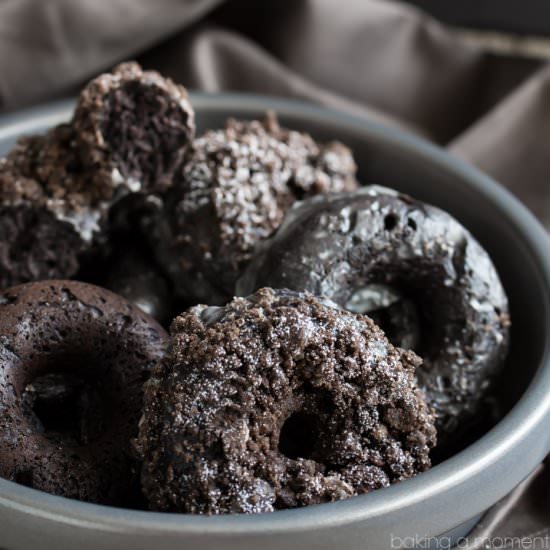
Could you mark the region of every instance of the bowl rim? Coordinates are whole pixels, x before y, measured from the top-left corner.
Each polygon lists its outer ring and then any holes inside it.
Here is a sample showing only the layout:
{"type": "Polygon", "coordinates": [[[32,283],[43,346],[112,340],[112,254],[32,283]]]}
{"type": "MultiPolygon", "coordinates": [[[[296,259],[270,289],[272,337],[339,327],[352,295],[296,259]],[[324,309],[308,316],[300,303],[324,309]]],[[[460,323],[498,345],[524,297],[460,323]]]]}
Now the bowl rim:
{"type": "MultiPolygon", "coordinates": [[[[244,514],[209,516],[129,510],[82,502],[52,495],[0,479],[0,505],[23,513],[66,524],[110,532],[193,534],[205,533],[222,535],[296,533],[320,526],[324,528],[367,520],[417,505],[437,495],[449,495],[466,481],[474,479],[490,465],[500,460],[517,446],[544,421],[550,419],[550,344],[547,340],[536,375],[520,399],[503,419],[490,431],[467,448],[420,475],[384,489],[336,502],[258,515],[244,514]]],[[[365,116],[358,117],[327,107],[320,107],[301,101],[255,94],[194,92],[190,94],[195,110],[227,113],[233,110],[256,115],[269,109],[286,116],[341,125],[359,132],[368,132],[372,137],[423,158],[445,172],[458,176],[497,207],[521,235],[539,277],[546,282],[546,294],[541,298],[550,312],[550,239],[545,230],[529,211],[503,187],[477,169],[418,136],[384,125],[365,116]]],[[[67,99],[0,116],[0,140],[61,122],[67,119],[75,101],[67,99]]],[[[545,450],[550,449],[550,433],[545,450]]]]}

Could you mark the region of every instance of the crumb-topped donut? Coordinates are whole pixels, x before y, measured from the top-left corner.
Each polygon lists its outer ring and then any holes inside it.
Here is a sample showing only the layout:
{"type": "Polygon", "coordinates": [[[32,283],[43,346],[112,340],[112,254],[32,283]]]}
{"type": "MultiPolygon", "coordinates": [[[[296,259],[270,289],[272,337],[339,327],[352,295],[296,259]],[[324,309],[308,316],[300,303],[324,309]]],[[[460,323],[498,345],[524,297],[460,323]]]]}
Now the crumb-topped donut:
{"type": "Polygon", "coordinates": [[[421,472],[430,466],[429,451],[435,442],[434,418],[416,385],[414,372],[421,360],[412,352],[395,349],[369,318],[343,311],[308,294],[265,288],[246,298],[237,298],[224,307],[196,306],[173,321],[171,349],[146,385],[143,411],[137,447],[143,461],[142,486],[153,510],[214,514],[243,512],[254,513],[337,500],[383,487],[421,472]]]}
{"type": "Polygon", "coordinates": [[[55,494],[98,503],[132,505],[126,500],[136,479],[129,440],[136,435],[141,410],[142,386],[152,367],[164,353],[167,335],[158,324],[134,306],[109,291],[90,285],[69,281],[49,281],[18,286],[0,293],[0,448],[0,476],[55,494]]]}
{"type": "Polygon", "coordinates": [[[161,190],[171,185],[174,173],[182,161],[184,153],[195,133],[194,112],[189,102],[186,89],[154,71],[143,71],[135,61],[118,65],[111,73],[102,74],[88,84],[81,92],[74,116],[73,125],[83,152],[84,162],[93,173],[98,185],[104,185],[108,188],[119,186],[127,187],[132,192],[161,190]]]}
{"type": "Polygon", "coordinates": [[[273,114],[268,114],[264,121],[241,121],[229,119],[224,130],[210,130],[195,140],[175,185],[162,199],[163,205],[148,225],[147,231],[160,263],[174,282],[175,288],[180,295],[210,304],[223,303],[234,294],[235,281],[253,254],[255,246],[273,232],[281,222],[285,212],[296,200],[316,194],[351,190],[357,187],[355,176],[356,167],[350,149],[339,143],[318,144],[307,134],[281,128],[273,114]]]}
{"type": "MultiPolygon", "coordinates": [[[[80,94],[72,122],[55,127],[44,136],[23,137],[5,159],[0,160],[0,289],[25,282],[55,278],[72,278],[85,263],[99,251],[105,255],[109,236],[109,216],[114,205],[127,196],[143,191],[143,201],[148,193],[164,189],[171,184],[174,174],[181,164],[186,149],[194,134],[194,114],[188,100],[185,88],[163,78],[156,72],[144,71],[135,63],[126,63],[115,68],[113,72],[101,75],[89,83],[80,94]]],[[[136,208],[134,202],[126,201],[126,209],[136,208]]]]}
{"type": "MultiPolygon", "coordinates": [[[[409,302],[414,302],[420,322],[420,341],[416,350],[425,360],[417,374],[421,386],[425,389],[429,403],[436,409],[439,442],[470,421],[485,399],[488,388],[502,365],[508,348],[510,322],[506,295],[489,256],[471,234],[446,212],[385,188],[371,186],[349,194],[305,201],[293,211],[241,282],[239,292],[245,295],[255,288],[267,285],[308,291],[331,299],[342,307],[359,311],[362,302],[381,284],[396,288],[409,302]]],[[[401,311],[404,332],[410,335],[411,314],[401,311]]]]}
{"type": "Polygon", "coordinates": [[[52,278],[69,278],[77,272],[83,259],[100,244],[104,244],[108,204],[108,199],[103,190],[93,184],[89,175],[81,164],[73,130],[69,125],[61,125],[52,129],[44,136],[22,137],[6,158],[0,160],[0,290],[23,282],[52,278]]]}

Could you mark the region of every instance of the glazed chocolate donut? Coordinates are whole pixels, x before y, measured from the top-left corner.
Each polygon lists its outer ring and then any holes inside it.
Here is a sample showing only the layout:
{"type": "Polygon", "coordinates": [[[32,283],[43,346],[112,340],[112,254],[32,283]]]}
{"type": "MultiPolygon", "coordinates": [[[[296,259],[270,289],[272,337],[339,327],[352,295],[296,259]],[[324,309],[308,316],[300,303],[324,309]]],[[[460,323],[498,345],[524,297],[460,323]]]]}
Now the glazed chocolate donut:
{"type": "Polygon", "coordinates": [[[0,476],[58,495],[99,503],[128,505],[136,479],[130,441],[136,434],[142,401],[142,386],[152,367],[164,353],[167,335],[159,325],[138,309],[113,293],[95,286],[69,281],[49,281],[18,286],[0,293],[0,409],[2,413],[0,425],[0,476]]]}
{"type": "Polygon", "coordinates": [[[250,268],[239,286],[238,293],[244,295],[255,288],[267,285],[308,291],[328,298],[345,308],[361,311],[361,302],[373,292],[372,285],[383,284],[395,288],[416,305],[420,322],[420,342],[416,350],[425,360],[416,375],[437,415],[438,439],[442,442],[476,413],[485,399],[492,380],[502,365],[507,352],[509,337],[508,302],[497,273],[488,255],[470,233],[446,212],[385,188],[369,186],[354,193],[305,201],[290,214],[272,240],[250,268]]]}
{"type": "Polygon", "coordinates": [[[147,234],[157,255],[159,263],[170,277],[178,294],[196,302],[219,304],[233,297],[236,280],[252,256],[256,245],[271,234],[281,222],[285,212],[295,200],[316,194],[351,190],[357,187],[355,176],[356,167],[350,149],[339,143],[318,144],[307,134],[281,128],[274,115],[268,113],[264,121],[246,121],[228,120],[225,129],[208,131],[194,141],[178,178],[171,189],[160,197],[161,205],[147,225],[147,234]]]}
{"type": "Polygon", "coordinates": [[[194,112],[189,102],[186,89],[154,71],[143,71],[136,62],[128,62],[119,65],[110,73],[100,75],[89,83],[81,92],[72,122],[82,151],[84,164],[90,169],[97,184],[109,188],[122,186],[133,192],[149,192],[162,190],[171,185],[174,173],[182,161],[186,149],[195,134],[194,112]]]}
{"type": "Polygon", "coordinates": [[[172,325],[172,345],[165,359],[158,365],[146,386],[137,450],[142,459],[142,487],[152,510],[214,514],[227,513],[257,513],[335,500],[370,491],[410,477],[430,467],[429,451],[435,443],[434,417],[417,386],[414,372],[421,360],[412,352],[395,349],[369,317],[349,313],[310,295],[265,288],[246,298],[237,298],[224,307],[195,306],[177,318],[172,325]]]}

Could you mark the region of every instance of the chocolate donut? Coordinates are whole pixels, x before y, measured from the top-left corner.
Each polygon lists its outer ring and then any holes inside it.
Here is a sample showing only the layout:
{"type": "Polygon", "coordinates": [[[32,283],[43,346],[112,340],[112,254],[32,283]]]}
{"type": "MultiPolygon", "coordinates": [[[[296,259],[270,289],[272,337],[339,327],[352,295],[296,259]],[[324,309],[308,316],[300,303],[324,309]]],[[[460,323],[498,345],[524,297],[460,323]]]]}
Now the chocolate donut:
{"type": "MultiPolygon", "coordinates": [[[[424,363],[417,372],[418,379],[437,415],[438,439],[442,442],[475,415],[487,395],[489,386],[502,365],[508,349],[510,322],[506,295],[489,256],[471,234],[446,212],[385,188],[370,186],[351,194],[317,198],[304,202],[291,213],[243,278],[238,289],[239,294],[245,295],[254,289],[265,285],[311,292],[329,298],[344,308],[366,312],[371,308],[367,298],[381,294],[379,284],[387,285],[415,304],[420,322],[420,340],[415,351],[423,357],[424,363]]],[[[410,334],[411,314],[402,315],[406,335],[410,334]]]]}
{"type": "Polygon", "coordinates": [[[81,92],[72,123],[82,150],[83,161],[93,174],[96,184],[107,188],[122,187],[132,192],[149,192],[162,190],[171,185],[174,173],[183,159],[185,151],[195,132],[194,112],[189,102],[186,89],[154,71],[143,71],[135,61],[118,65],[111,73],[102,74],[90,82],[81,92]]]}
{"type": "Polygon", "coordinates": [[[152,510],[214,514],[227,513],[257,513],[335,500],[370,491],[410,477],[430,467],[429,451],[435,443],[434,418],[415,382],[414,371],[421,361],[413,352],[395,349],[369,318],[341,310],[310,295],[265,288],[246,298],[237,298],[224,307],[195,306],[173,322],[171,348],[146,385],[143,412],[136,449],[143,460],[142,487],[152,510]]]}
{"type": "Polygon", "coordinates": [[[147,232],[160,263],[173,281],[176,292],[186,298],[210,304],[223,303],[233,295],[236,280],[252,256],[256,245],[271,234],[281,222],[285,212],[295,200],[321,193],[351,190],[357,187],[355,176],[356,167],[350,150],[340,143],[318,144],[307,134],[281,128],[273,114],[267,114],[265,121],[240,121],[229,119],[224,130],[211,130],[195,140],[174,186],[161,196],[158,209],[147,225],[147,232]]]}
{"type": "Polygon", "coordinates": [[[0,293],[0,408],[2,412],[0,426],[0,476],[55,494],[97,503],[130,505],[129,499],[136,481],[130,441],[136,435],[142,402],[142,386],[152,367],[164,353],[167,335],[159,325],[134,306],[109,291],[90,285],[69,281],[49,281],[22,285],[0,293]]]}
{"type": "Polygon", "coordinates": [[[6,158],[0,160],[0,290],[24,282],[43,279],[72,277],[79,269],[82,262],[100,246],[105,244],[105,228],[107,217],[108,203],[102,190],[92,184],[89,176],[80,163],[73,130],[67,125],[61,125],[52,129],[44,136],[31,136],[22,138],[6,158]]]}
{"type": "MultiPolygon", "coordinates": [[[[23,137],[5,159],[0,160],[0,289],[26,282],[47,279],[72,277],[99,252],[105,256],[109,233],[109,217],[112,207],[126,196],[142,192],[144,202],[150,192],[164,189],[171,184],[174,173],[181,163],[186,149],[194,134],[194,113],[188,101],[186,89],[154,72],[143,71],[135,62],[117,66],[112,73],[101,75],[87,85],[81,93],[71,123],[55,127],[44,136],[23,137]]],[[[126,207],[135,207],[134,202],[128,201],[126,207]]]]}

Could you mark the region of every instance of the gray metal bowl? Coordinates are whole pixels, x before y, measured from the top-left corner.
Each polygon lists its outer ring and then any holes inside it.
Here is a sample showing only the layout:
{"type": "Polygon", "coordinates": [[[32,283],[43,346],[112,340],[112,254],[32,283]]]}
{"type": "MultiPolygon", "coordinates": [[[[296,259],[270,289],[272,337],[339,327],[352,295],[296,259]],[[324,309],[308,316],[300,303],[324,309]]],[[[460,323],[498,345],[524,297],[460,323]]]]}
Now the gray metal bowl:
{"type": "MultiPolygon", "coordinates": [[[[543,228],[511,195],[486,176],[416,137],[364,120],[294,102],[244,95],[193,95],[199,127],[219,127],[227,116],[256,117],[269,108],[276,110],[286,125],[310,132],[320,139],[340,139],[354,149],[362,180],[396,188],[447,210],[464,223],[489,251],[496,264],[510,298],[513,322],[512,347],[504,378],[501,399],[507,412],[498,424],[469,447],[418,477],[379,491],[339,502],[257,516],[240,515],[212,517],[166,514],[116,509],[62,499],[0,479],[0,548],[13,549],[31,548],[86,549],[121,548],[167,550],[178,548],[209,550],[285,549],[372,549],[402,548],[416,539],[432,540],[434,547],[445,548],[456,537],[465,535],[481,514],[523,480],[550,450],[550,372],[548,341],[550,330],[550,242],[543,228]],[[445,537],[437,543],[432,537],[445,537]]],[[[0,154],[22,133],[39,131],[68,118],[72,103],[66,102],[5,117],[0,123],[0,154]]]]}

